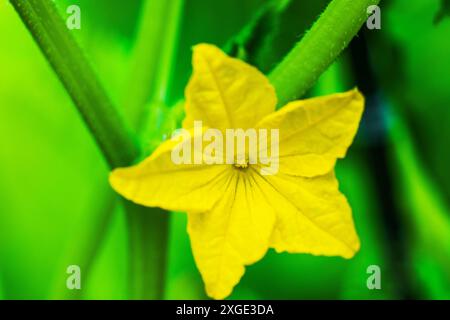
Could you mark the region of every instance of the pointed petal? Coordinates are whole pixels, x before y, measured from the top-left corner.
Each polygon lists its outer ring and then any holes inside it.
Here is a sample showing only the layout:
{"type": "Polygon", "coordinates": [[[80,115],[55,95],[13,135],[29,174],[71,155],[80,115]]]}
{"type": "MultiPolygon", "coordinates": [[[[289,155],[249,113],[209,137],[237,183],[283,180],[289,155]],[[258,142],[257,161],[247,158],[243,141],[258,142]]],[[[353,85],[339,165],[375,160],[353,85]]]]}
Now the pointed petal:
{"type": "Polygon", "coordinates": [[[268,249],[269,241],[275,223],[275,213],[260,190],[255,187],[257,175],[250,175],[238,172],[229,182],[229,188],[221,201],[210,211],[203,214],[188,214],[189,223],[188,228],[194,257],[204,281],[208,295],[216,299],[222,299],[228,296],[245,272],[245,266],[254,263],[262,258],[268,249]]]}
{"type": "MultiPolygon", "coordinates": [[[[176,140],[168,140],[160,145],[152,155],[137,165],[126,168],[115,169],[110,175],[110,183],[114,190],[126,198],[141,205],[153,207],[160,207],[167,210],[201,212],[208,210],[222,197],[228,177],[232,172],[232,168],[228,165],[186,164],[175,164],[172,159],[172,149],[181,142],[176,140]]],[[[184,143],[193,144],[194,136],[192,138],[182,138],[184,143]]]]}
{"type": "Polygon", "coordinates": [[[270,200],[273,207],[277,212],[277,223],[271,241],[271,247],[275,248],[277,252],[302,253],[331,256],[341,256],[345,258],[351,258],[359,250],[360,244],[354,225],[350,207],[345,197],[338,191],[338,183],[333,173],[313,178],[307,178],[280,174],[274,176],[263,176],[264,182],[259,185],[270,200]]]}
{"type": "Polygon", "coordinates": [[[333,169],[337,158],[343,158],[352,142],[357,131],[364,107],[364,98],[357,89],[344,93],[304,100],[295,101],[288,104],[280,110],[263,119],[258,125],[259,128],[274,129],[279,129],[279,171],[288,174],[310,177],[326,174],[333,169]]]}
{"type": "Polygon", "coordinates": [[[276,100],[275,90],[264,75],[255,68],[237,59],[231,58],[226,55],[218,48],[212,45],[201,44],[194,47],[193,58],[193,73],[186,90],[186,119],[183,124],[183,128],[190,128],[195,120],[203,120],[203,126],[219,129],[234,128],[252,128],[261,119],[275,110],[276,100]]]}

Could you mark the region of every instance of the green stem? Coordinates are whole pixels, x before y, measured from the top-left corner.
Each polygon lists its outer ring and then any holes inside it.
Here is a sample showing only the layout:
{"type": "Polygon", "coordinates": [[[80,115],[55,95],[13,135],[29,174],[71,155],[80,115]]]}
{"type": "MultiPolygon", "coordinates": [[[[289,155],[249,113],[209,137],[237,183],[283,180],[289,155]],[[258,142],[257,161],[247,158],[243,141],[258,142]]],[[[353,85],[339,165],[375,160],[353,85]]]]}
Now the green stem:
{"type": "MultiPolygon", "coordinates": [[[[10,0],[69,93],[83,117],[112,168],[129,165],[133,162],[139,153],[135,138],[132,136],[101,86],[78,45],[64,24],[53,3],[48,0],[10,0]]],[[[131,250],[132,267],[131,265],[132,285],[138,289],[131,295],[135,298],[162,298],[166,252],[168,216],[164,216],[152,209],[139,207],[126,201],[126,210],[131,225],[130,232],[131,243],[138,243],[131,250]]],[[[112,211],[113,201],[105,200],[105,210],[101,209],[93,224],[83,238],[83,243],[72,257],[82,267],[88,269],[91,265],[112,211]],[[91,241],[95,242],[89,245],[91,241]]],[[[57,281],[58,287],[61,281],[57,281]]]]}
{"type": "Polygon", "coordinates": [[[36,42],[65,87],[89,128],[111,168],[128,165],[134,161],[139,153],[135,138],[110,100],[73,36],[68,30],[63,20],[59,15],[54,3],[50,0],[9,0],[12,4],[31,33],[36,42]]]}
{"type": "Polygon", "coordinates": [[[145,1],[144,3],[135,46],[133,52],[133,64],[128,89],[123,104],[126,111],[131,114],[132,121],[138,129],[143,125],[142,121],[146,118],[144,105],[154,100],[165,101],[167,93],[167,87],[172,69],[173,54],[175,51],[178,38],[178,31],[184,5],[184,0],[173,0],[171,1],[145,1]],[[135,85],[139,83],[143,85],[135,85]]]}
{"type": "MultiPolygon", "coordinates": [[[[145,2],[134,53],[134,71],[130,80],[130,90],[126,93],[125,108],[133,113],[133,122],[139,130],[141,139],[145,143],[142,147],[144,153],[151,151],[152,147],[160,143],[164,133],[167,133],[167,119],[159,117],[167,115],[165,106],[169,81],[171,74],[178,36],[179,25],[183,10],[184,0],[162,1],[149,1],[145,2]],[[137,87],[136,82],[142,85],[137,87]]],[[[169,222],[169,213],[159,208],[145,208],[126,201],[130,254],[130,272],[129,279],[131,299],[163,299],[169,222]]]]}
{"type": "Polygon", "coordinates": [[[151,208],[139,206],[126,200],[125,207],[127,214],[128,229],[130,248],[130,261],[129,280],[130,298],[139,300],[146,299],[163,299],[164,295],[168,242],[169,216],[168,212],[159,208],[151,208]]]}
{"type": "MultiPolygon", "coordinates": [[[[367,18],[367,7],[378,4],[381,0],[333,0],[307,33],[291,50],[286,56],[272,71],[269,75],[269,79],[276,89],[278,100],[278,107],[281,107],[287,103],[304,95],[307,91],[335,60],[351,41],[367,18]]],[[[242,40],[249,30],[254,28],[255,20],[258,24],[258,16],[256,16],[243,30],[226,45],[225,50],[230,51],[233,44],[242,40]]],[[[181,123],[184,113],[184,103],[178,102],[175,107],[177,122],[181,123]]],[[[277,10],[282,10],[286,5],[288,1],[281,1],[277,10]]]]}
{"type": "Polygon", "coordinates": [[[312,27],[276,68],[271,72],[269,76],[271,83],[275,86],[279,102],[279,106],[282,106],[288,102],[303,96],[319,77],[339,55],[346,47],[359,30],[368,17],[367,10],[369,6],[378,4],[381,0],[333,0],[312,27]]]}

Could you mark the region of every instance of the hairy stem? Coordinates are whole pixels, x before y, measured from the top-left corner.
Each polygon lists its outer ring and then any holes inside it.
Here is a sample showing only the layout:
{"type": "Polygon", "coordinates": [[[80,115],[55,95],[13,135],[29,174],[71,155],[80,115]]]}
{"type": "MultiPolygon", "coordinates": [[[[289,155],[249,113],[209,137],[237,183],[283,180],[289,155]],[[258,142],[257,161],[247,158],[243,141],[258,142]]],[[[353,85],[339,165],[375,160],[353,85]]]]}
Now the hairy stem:
{"type": "MultiPolygon", "coordinates": [[[[66,27],[52,1],[48,0],[10,0],[13,5],[63,84],[83,117],[107,160],[111,168],[130,165],[138,156],[139,150],[137,142],[112,104],[105,91],[99,82],[77,43],[66,27]]],[[[137,299],[150,298],[162,298],[164,285],[165,253],[166,249],[168,217],[153,209],[145,208],[126,202],[125,208],[131,225],[130,230],[131,243],[138,244],[131,247],[131,259],[136,260],[131,263],[132,287],[137,289],[132,292],[132,297],[137,299]]],[[[83,244],[80,251],[76,251],[73,257],[82,267],[89,268],[101,242],[99,238],[103,235],[113,207],[113,201],[106,200],[104,209],[98,210],[99,214],[92,226],[83,238],[83,244]]]]}
{"type": "MultiPolygon", "coordinates": [[[[322,74],[336,59],[357,33],[368,16],[367,11],[369,6],[378,4],[381,0],[333,0],[312,27],[305,35],[290,51],[280,63],[269,73],[269,79],[276,89],[278,100],[278,108],[293,100],[301,97],[310,89],[322,74]]],[[[184,104],[180,102],[176,106],[177,121],[179,124],[184,116],[184,104]]],[[[244,37],[248,29],[254,28],[255,21],[252,20],[237,36],[238,40],[244,37]]],[[[230,51],[237,40],[233,38],[225,47],[225,51],[230,51]]],[[[286,5],[287,1],[281,1],[279,7],[279,11],[286,5]]],[[[258,17],[254,17],[257,23],[258,17]]]]}
{"type": "Polygon", "coordinates": [[[139,151],[133,135],[110,100],[73,36],[68,30],[63,20],[59,15],[55,6],[51,0],[10,0],[12,4],[31,33],[36,42],[65,87],[89,128],[111,168],[128,165],[138,156],[139,151]]]}
{"type": "Polygon", "coordinates": [[[303,96],[319,77],[347,46],[353,37],[354,37],[368,17],[367,10],[369,6],[378,4],[381,0],[333,0],[312,27],[299,42],[270,74],[269,76],[271,83],[275,86],[279,102],[279,106],[282,106],[288,102],[303,96]]]}

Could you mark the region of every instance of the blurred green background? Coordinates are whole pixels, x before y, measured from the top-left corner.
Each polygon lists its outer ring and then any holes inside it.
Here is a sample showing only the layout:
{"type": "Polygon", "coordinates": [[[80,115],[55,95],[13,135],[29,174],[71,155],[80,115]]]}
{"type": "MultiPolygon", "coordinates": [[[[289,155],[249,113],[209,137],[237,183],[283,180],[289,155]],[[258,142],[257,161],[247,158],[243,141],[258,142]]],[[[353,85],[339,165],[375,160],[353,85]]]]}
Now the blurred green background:
{"type": "MultiPolygon", "coordinates": [[[[323,75],[308,95],[320,95],[347,90],[357,85],[366,96],[367,106],[360,132],[346,159],[338,163],[339,186],[351,203],[362,245],[361,250],[352,260],[304,255],[277,254],[271,250],[261,262],[250,267],[230,298],[239,299],[402,299],[407,298],[450,299],[450,45],[450,6],[448,0],[381,0],[382,30],[368,30],[365,26],[346,51],[323,75]],[[369,265],[379,265],[382,272],[382,290],[367,290],[367,271],[369,265]]],[[[69,97],[9,2],[0,1],[0,298],[21,299],[72,298],[71,293],[57,292],[59,278],[65,281],[67,264],[75,248],[87,241],[93,241],[93,257],[89,270],[82,270],[81,299],[126,299],[128,255],[126,219],[120,206],[115,206],[107,181],[108,167],[69,97]],[[94,217],[100,210],[113,210],[112,215],[96,239],[84,238],[94,217]]],[[[183,7],[174,62],[166,102],[172,104],[181,99],[191,71],[191,46],[200,42],[214,43],[268,72],[301,37],[326,6],[329,1],[313,0],[271,1],[281,8],[275,11],[263,11],[269,0],[186,0],[183,7]]],[[[123,106],[131,84],[144,92],[148,84],[133,82],[133,54],[145,0],[55,0],[62,16],[67,18],[66,7],[75,3],[81,7],[82,30],[72,30],[116,105],[123,106]]],[[[171,213],[165,299],[192,299],[205,298],[202,281],[193,261],[186,229],[186,216],[181,213],[171,213]]],[[[133,110],[121,109],[122,114],[132,118],[133,110]]]]}

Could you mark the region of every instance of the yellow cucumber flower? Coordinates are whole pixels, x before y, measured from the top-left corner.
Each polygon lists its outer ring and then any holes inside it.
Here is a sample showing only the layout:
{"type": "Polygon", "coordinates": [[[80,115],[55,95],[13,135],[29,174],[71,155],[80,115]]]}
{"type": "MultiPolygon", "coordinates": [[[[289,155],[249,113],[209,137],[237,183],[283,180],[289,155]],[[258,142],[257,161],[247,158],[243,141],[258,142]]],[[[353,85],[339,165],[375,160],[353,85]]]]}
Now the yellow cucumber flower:
{"type": "MultiPolygon", "coordinates": [[[[163,142],[150,157],[132,167],[115,169],[110,176],[110,183],[115,190],[127,199],[142,205],[188,213],[188,230],[194,257],[209,296],[216,299],[227,298],[244,273],[245,266],[255,263],[263,257],[270,247],[278,252],[303,253],[350,258],[359,250],[360,244],[355,230],[350,207],[344,195],[340,193],[334,171],[336,160],[344,157],[356,134],[364,107],[364,98],[356,89],[348,92],[289,103],[276,112],[277,99],[275,90],[266,77],[255,68],[237,59],[229,57],[216,47],[201,43],[193,48],[193,74],[186,89],[186,117],[183,124],[185,134],[163,142]],[[174,149],[179,147],[180,142],[191,145],[200,133],[192,128],[197,120],[204,124],[200,136],[209,127],[224,133],[227,129],[279,129],[279,153],[275,159],[278,170],[273,174],[263,174],[264,163],[249,163],[247,157],[244,162],[226,163],[212,163],[203,159],[199,162],[175,163],[172,156],[174,149]]],[[[194,148],[194,159],[201,151],[194,148]]],[[[218,158],[222,157],[220,150],[216,150],[218,158]]]]}

